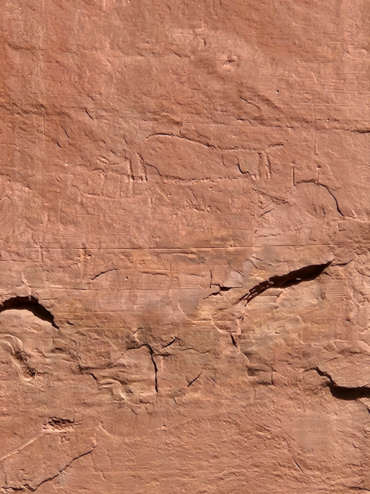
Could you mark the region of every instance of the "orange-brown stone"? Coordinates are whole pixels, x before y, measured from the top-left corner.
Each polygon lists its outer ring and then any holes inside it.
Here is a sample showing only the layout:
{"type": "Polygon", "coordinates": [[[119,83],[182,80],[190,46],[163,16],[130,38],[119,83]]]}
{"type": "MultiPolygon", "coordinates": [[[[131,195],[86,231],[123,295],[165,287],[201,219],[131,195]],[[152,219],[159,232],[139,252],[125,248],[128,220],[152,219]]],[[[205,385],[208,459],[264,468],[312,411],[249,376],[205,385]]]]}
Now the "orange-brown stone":
{"type": "Polygon", "coordinates": [[[301,0],[47,0],[4,0],[0,6],[0,270],[0,492],[159,494],[196,493],[234,494],[347,493],[370,490],[370,222],[369,2],[301,0]]]}

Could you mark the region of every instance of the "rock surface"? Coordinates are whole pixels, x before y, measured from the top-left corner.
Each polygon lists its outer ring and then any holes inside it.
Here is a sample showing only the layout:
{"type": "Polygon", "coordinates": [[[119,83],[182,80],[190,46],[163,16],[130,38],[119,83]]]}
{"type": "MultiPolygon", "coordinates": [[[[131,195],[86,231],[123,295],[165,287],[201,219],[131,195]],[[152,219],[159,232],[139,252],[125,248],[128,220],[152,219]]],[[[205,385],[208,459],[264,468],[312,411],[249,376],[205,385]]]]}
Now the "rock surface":
{"type": "Polygon", "coordinates": [[[74,0],[6,0],[0,4],[1,33],[0,122],[0,241],[0,492],[143,494],[211,493],[224,494],[346,493],[370,490],[370,222],[370,143],[369,70],[370,8],[368,0],[265,0],[74,0]]]}

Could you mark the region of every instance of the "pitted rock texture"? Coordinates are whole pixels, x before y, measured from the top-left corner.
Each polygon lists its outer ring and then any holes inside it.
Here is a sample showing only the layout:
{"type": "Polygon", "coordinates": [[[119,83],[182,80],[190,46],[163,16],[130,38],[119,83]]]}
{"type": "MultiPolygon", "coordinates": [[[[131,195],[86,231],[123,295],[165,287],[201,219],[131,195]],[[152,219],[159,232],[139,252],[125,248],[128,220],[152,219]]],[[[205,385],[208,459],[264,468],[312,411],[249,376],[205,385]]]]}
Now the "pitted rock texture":
{"type": "Polygon", "coordinates": [[[337,493],[370,491],[370,223],[369,2],[300,0],[183,0],[6,0],[0,4],[1,41],[0,112],[0,493],[196,494],[337,493]]]}

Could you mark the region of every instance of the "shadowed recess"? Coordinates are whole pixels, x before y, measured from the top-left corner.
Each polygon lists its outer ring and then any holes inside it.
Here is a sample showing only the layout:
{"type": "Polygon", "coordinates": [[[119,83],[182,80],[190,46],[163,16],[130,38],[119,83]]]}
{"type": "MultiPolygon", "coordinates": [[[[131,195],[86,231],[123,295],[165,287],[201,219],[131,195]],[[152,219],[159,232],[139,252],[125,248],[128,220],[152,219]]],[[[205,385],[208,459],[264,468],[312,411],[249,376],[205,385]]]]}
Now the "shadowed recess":
{"type": "Polygon", "coordinates": [[[356,400],[360,398],[370,398],[370,388],[365,386],[359,387],[345,387],[335,384],[331,376],[326,372],[322,371],[318,368],[313,369],[321,376],[326,377],[328,381],[327,385],[331,393],[334,398],[346,401],[351,401],[356,400]]]}
{"type": "Polygon", "coordinates": [[[13,297],[9,299],[4,301],[0,306],[0,313],[9,310],[26,310],[30,311],[33,315],[44,321],[49,322],[54,328],[59,329],[54,320],[53,314],[41,304],[36,298],[32,296],[21,297],[13,297]]]}
{"type": "Polygon", "coordinates": [[[348,401],[356,400],[360,398],[370,398],[370,389],[365,387],[351,388],[336,386],[330,384],[329,387],[332,396],[338,399],[348,401]]]}

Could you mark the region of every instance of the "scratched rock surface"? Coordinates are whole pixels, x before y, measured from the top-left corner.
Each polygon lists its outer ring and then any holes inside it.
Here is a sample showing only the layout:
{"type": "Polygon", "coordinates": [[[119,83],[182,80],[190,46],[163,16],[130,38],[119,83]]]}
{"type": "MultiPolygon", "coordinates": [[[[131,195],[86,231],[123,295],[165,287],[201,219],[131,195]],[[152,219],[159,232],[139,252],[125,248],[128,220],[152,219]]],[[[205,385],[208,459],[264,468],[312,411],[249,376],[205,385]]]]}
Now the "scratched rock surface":
{"type": "Polygon", "coordinates": [[[150,494],[204,493],[227,494],[346,493],[370,490],[370,211],[369,2],[301,0],[160,0],[8,0],[1,2],[0,85],[0,492],[150,494]]]}

